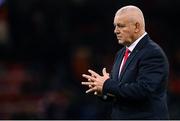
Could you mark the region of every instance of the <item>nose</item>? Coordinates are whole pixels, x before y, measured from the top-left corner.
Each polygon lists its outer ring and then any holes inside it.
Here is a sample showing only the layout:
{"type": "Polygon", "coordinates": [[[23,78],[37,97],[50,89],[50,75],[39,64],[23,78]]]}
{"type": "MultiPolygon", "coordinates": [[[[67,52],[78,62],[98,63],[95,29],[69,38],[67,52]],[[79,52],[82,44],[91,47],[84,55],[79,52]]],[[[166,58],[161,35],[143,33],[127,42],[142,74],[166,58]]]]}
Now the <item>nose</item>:
{"type": "Polygon", "coordinates": [[[114,33],[116,34],[120,33],[119,32],[116,26],[115,25],[114,33]]]}

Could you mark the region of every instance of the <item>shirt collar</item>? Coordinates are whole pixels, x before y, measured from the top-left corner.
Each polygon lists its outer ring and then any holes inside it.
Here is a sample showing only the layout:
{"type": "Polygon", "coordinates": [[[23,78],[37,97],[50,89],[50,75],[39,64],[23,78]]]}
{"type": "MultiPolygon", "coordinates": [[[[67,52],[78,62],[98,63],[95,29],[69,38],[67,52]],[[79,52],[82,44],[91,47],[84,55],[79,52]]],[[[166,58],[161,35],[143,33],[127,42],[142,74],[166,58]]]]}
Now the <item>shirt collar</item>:
{"type": "Polygon", "coordinates": [[[126,45],[126,49],[127,48],[132,52],[135,47],[138,43],[147,33],[146,31],[142,36],[141,36],[128,47],[126,45]]]}

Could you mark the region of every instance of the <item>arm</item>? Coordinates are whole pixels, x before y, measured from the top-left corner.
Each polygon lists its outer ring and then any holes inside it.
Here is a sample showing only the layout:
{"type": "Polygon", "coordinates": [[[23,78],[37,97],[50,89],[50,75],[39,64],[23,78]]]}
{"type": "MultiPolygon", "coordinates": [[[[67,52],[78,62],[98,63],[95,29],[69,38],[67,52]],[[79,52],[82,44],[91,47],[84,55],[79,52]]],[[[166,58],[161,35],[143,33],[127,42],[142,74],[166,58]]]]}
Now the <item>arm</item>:
{"type": "Polygon", "coordinates": [[[164,88],[164,85],[161,85],[164,83],[165,79],[163,81],[164,76],[167,74],[166,70],[168,69],[165,57],[163,55],[160,51],[154,51],[149,54],[151,55],[147,54],[143,57],[142,58],[138,65],[139,71],[137,76],[135,80],[128,82],[124,83],[120,82],[110,79],[106,80],[103,86],[103,94],[107,94],[109,93],[114,95],[119,98],[134,100],[137,100],[147,98],[159,88],[162,88],[159,86],[163,86],[164,88]]]}
{"type": "MultiPolygon", "coordinates": [[[[91,73],[91,77],[90,75],[83,74],[82,76],[88,80],[88,82],[82,82],[82,85],[85,85],[89,87],[89,90],[86,91],[86,93],[94,92],[94,95],[96,95],[101,99],[105,101],[112,101],[110,100],[114,99],[114,95],[108,94],[102,94],[102,88],[105,80],[109,79],[110,78],[112,79],[113,68],[110,74],[110,77],[109,74],[105,71],[107,70],[102,69],[104,70],[102,74],[104,75],[101,76],[95,72],[91,70],[88,70],[89,73],[91,73]]],[[[117,52],[114,63],[115,63],[119,54],[118,53],[119,53],[123,50],[117,52]]]]}

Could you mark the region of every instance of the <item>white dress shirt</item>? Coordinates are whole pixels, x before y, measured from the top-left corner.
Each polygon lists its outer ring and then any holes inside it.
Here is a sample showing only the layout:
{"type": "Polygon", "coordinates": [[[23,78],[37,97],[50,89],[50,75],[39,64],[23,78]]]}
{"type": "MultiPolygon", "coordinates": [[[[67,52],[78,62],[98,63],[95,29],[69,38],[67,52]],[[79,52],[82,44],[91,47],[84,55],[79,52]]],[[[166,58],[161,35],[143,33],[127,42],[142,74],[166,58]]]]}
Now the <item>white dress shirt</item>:
{"type": "MultiPolygon", "coordinates": [[[[131,55],[130,54],[136,46],[141,39],[148,33],[146,32],[141,36],[128,47],[126,45],[126,49],[127,47],[130,51],[129,55],[127,56],[131,55]]],[[[121,63],[121,65],[119,71],[119,77],[122,69],[122,66],[124,61],[124,57],[121,63]]]]}

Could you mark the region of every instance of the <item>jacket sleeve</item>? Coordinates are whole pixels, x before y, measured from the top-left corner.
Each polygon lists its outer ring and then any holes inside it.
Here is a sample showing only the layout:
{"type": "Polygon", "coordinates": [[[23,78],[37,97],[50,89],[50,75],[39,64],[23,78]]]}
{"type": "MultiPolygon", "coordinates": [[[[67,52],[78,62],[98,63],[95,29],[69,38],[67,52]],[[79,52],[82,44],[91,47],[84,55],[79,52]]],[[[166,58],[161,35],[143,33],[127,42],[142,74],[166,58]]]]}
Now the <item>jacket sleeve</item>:
{"type": "MultiPolygon", "coordinates": [[[[114,100],[115,96],[109,93],[103,93],[102,96],[99,96],[100,99],[104,101],[108,101],[107,102],[114,100]]],[[[120,52],[121,53],[123,49],[121,49],[121,50],[117,52],[115,58],[113,66],[117,60],[118,56],[119,54],[120,56],[120,52]]],[[[106,80],[106,81],[110,80],[114,80],[112,78],[113,69],[112,68],[110,75],[110,79],[106,80]]]]}
{"type": "Polygon", "coordinates": [[[158,50],[152,52],[152,51],[148,53],[143,57],[141,59],[138,66],[138,73],[134,80],[124,82],[124,83],[114,80],[110,79],[106,80],[103,86],[103,93],[106,94],[110,93],[111,94],[115,95],[115,97],[120,98],[134,100],[138,100],[146,98],[159,89],[165,87],[164,85],[166,80],[164,78],[168,73],[168,63],[166,57],[162,54],[160,50],[156,51],[158,50]]]}

